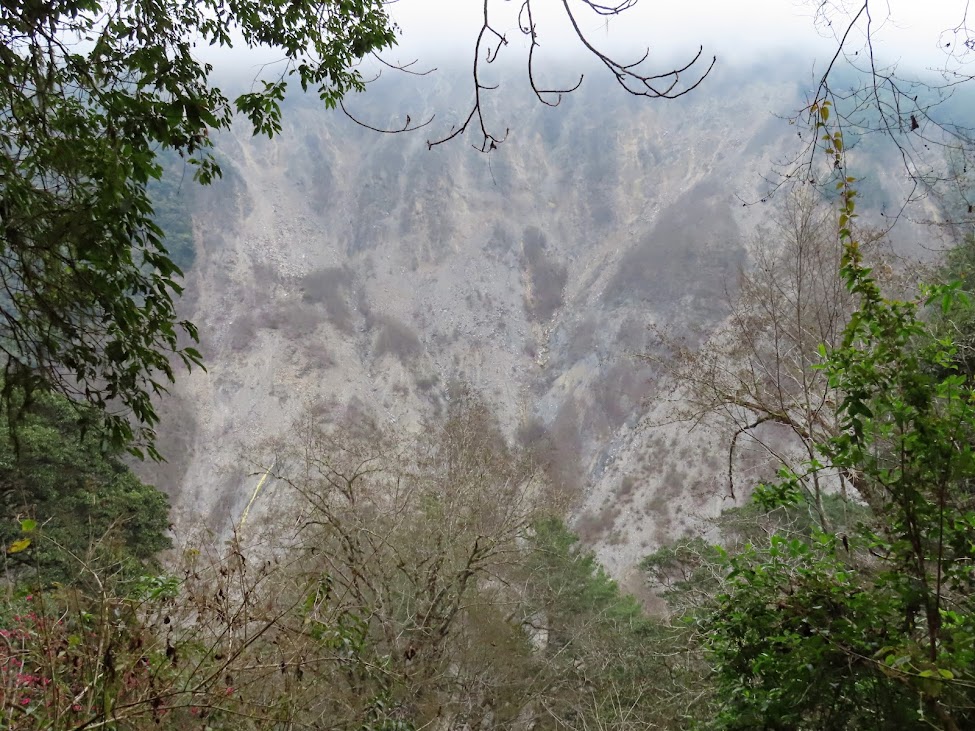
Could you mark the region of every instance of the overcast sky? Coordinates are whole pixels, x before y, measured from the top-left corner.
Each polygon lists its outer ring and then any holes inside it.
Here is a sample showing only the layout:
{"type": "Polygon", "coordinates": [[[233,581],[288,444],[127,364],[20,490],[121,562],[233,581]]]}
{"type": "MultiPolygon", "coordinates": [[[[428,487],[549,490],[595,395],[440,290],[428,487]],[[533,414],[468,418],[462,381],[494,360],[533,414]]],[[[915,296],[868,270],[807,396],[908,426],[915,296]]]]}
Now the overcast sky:
{"type": "MultiPolygon", "coordinates": [[[[721,68],[779,61],[788,52],[791,62],[807,63],[811,79],[825,68],[852,16],[842,11],[845,6],[855,13],[862,5],[862,0],[746,0],[641,0],[616,18],[601,18],[583,5],[582,0],[568,0],[590,41],[620,62],[651,51],[649,70],[661,71],[688,60],[701,44],[706,58],[716,54],[721,68]],[[831,27],[815,14],[821,4],[834,9],[831,27]]],[[[965,26],[966,0],[870,0],[874,49],[881,63],[900,62],[902,70],[954,68],[975,76],[975,53],[964,46],[975,37],[965,26]]],[[[482,20],[484,0],[396,0],[388,5],[401,30],[399,47],[382,54],[388,61],[405,62],[418,58],[419,67],[468,68],[482,20]]],[[[539,61],[543,72],[554,68],[547,62],[568,56],[579,60],[588,56],[568,24],[561,0],[532,0],[541,45],[539,61]]],[[[491,24],[511,42],[500,57],[513,63],[524,63],[527,40],[518,30],[518,11],[522,0],[489,0],[491,24]]],[[[247,51],[200,48],[201,56],[214,62],[219,70],[248,76],[261,73],[261,64],[280,60],[280,52],[267,49],[247,51]]],[[[849,35],[846,48],[851,52],[863,47],[866,16],[849,35]]],[[[621,0],[599,0],[607,5],[621,0]]]]}
{"type": "MultiPolygon", "coordinates": [[[[752,62],[759,56],[802,48],[827,58],[836,45],[830,27],[813,22],[819,0],[642,0],[617,18],[603,19],[583,7],[579,0],[573,0],[582,29],[591,35],[592,40],[610,49],[645,46],[662,56],[694,50],[702,43],[707,54],[716,54],[731,64],[752,62]]],[[[945,42],[966,52],[964,32],[958,37],[950,31],[964,20],[965,0],[873,0],[871,4],[876,51],[887,60],[900,60],[911,65],[938,67],[945,65],[945,42]]],[[[484,9],[481,0],[398,0],[389,7],[403,31],[400,48],[393,54],[404,58],[409,55],[442,57],[447,54],[471,54],[484,9]]],[[[543,50],[550,53],[584,53],[578,43],[573,43],[560,0],[533,0],[543,50]]],[[[492,23],[518,47],[517,0],[490,0],[492,23]]],[[[844,31],[849,17],[837,13],[833,27],[844,31]]],[[[863,34],[855,31],[850,38],[852,43],[862,42],[863,34]]],[[[855,13],[861,2],[848,2],[855,13]]],[[[601,0],[605,4],[619,0],[601,0]]]]}

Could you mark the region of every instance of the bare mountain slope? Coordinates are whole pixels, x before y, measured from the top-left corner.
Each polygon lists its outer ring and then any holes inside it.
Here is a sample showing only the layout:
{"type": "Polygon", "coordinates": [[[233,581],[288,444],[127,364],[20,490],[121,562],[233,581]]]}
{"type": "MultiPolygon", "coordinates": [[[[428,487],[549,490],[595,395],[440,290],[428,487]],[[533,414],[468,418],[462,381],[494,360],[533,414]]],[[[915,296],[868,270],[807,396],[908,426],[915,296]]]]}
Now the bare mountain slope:
{"type": "MultiPolygon", "coordinates": [[[[514,131],[499,151],[485,157],[461,142],[427,151],[424,136],[378,136],[301,98],[289,101],[284,133],[271,141],[229,134],[217,142],[228,172],[223,183],[199,195],[193,224],[199,253],[188,279],[186,309],[201,331],[208,370],[184,377],[166,404],[162,448],[171,461],[152,477],[172,493],[180,522],[202,515],[212,530],[223,531],[239,518],[262,471],[274,461],[266,440],[287,435],[291,423],[312,403],[325,419],[353,410],[411,429],[420,414],[442,410],[454,382],[471,383],[493,403],[513,438],[536,444],[552,462],[552,476],[578,492],[577,527],[621,577],[655,543],[720,508],[724,493],[722,451],[706,432],[687,436],[683,425],[646,429],[647,416],[662,422],[672,384],[658,384],[648,368],[629,356],[645,348],[648,323],[706,326],[722,318],[738,266],[747,264],[746,240],[765,208],[742,206],[740,200],[760,197],[762,174],[793,147],[794,129],[772,115],[795,107],[798,89],[791,83],[744,81],[725,72],[696,94],[674,103],[643,103],[592,82],[553,110],[508,95],[497,104],[514,131]]],[[[424,110],[465,108],[467,85],[442,79],[429,89],[382,88],[355,102],[356,112],[385,124],[403,109],[419,118],[424,110]]],[[[274,499],[271,488],[257,502],[274,499]]]]}

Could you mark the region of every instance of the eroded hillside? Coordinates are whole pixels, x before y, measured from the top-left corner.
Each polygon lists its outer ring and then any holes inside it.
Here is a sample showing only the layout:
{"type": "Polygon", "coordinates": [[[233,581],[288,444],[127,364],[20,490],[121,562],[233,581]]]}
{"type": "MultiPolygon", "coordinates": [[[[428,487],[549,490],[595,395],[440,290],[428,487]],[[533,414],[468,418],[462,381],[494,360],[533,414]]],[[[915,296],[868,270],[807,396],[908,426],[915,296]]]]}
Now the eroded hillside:
{"type": "MultiPolygon", "coordinates": [[[[725,450],[719,433],[667,423],[673,386],[632,355],[648,348],[648,324],[701,334],[724,317],[739,267],[747,266],[750,231],[768,214],[766,205],[742,206],[764,194],[763,176],[794,149],[794,129],[774,115],[795,108],[801,92],[794,83],[750,80],[723,70],[702,91],[676,102],[648,103],[592,81],[553,110],[509,94],[497,104],[513,132],[499,150],[485,157],[462,141],[428,150],[424,134],[383,136],[367,131],[303,98],[289,101],[283,133],[270,141],[241,132],[221,137],[217,146],[227,173],[222,183],[198,194],[193,208],[197,258],[187,278],[186,313],[199,325],[207,369],[182,378],[164,405],[163,451],[171,460],[152,476],[173,495],[181,525],[201,516],[212,530],[226,531],[240,516],[262,474],[275,459],[269,440],[287,438],[293,421],[309,407],[325,420],[350,414],[412,429],[420,415],[440,413],[457,384],[471,384],[493,404],[511,437],[536,447],[551,477],[575,494],[576,528],[619,577],[661,540],[727,505],[725,450]]],[[[418,118],[433,110],[462,110],[469,87],[444,77],[430,88],[379,88],[354,103],[357,113],[385,123],[406,111],[418,118]]],[[[275,499],[273,483],[262,493],[250,520],[259,520],[259,504],[275,499]]]]}

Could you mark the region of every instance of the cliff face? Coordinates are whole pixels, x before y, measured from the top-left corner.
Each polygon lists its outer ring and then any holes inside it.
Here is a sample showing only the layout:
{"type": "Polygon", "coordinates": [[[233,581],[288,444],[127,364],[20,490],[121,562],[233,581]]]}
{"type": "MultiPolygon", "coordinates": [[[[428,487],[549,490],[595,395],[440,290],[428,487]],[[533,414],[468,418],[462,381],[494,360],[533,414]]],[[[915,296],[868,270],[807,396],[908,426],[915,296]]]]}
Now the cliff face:
{"type": "MultiPolygon", "coordinates": [[[[554,110],[511,97],[494,110],[513,131],[499,151],[483,156],[462,140],[428,151],[424,134],[379,136],[302,98],[288,101],[283,134],[269,142],[240,131],[217,141],[226,169],[223,183],[194,195],[196,261],[187,278],[186,314],[200,326],[207,369],[182,378],[164,406],[162,448],[171,461],[149,476],[172,494],[179,523],[198,516],[219,533],[238,520],[260,476],[275,458],[267,440],[287,437],[294,420],[310,406],[324,419],[359,413],[407,428],[444,408],[454,383],[470,383],[491,401],[512,437],[536,444],[552,463],[551,476],[576,491],[577,527],[620,577],[654,545],[723,506],[725,459],[717,434],[664,425],[673,388],[632,355],[646,349],[648,324],[705,331],[723,318],[739,266],[747,266],[747,239],[768,208],[741,204],[761,197],[762,179],[794,147],[795,129],[772,115],[797,107],[796,85],[717,75],[708,87],[677,102],[636,101],[594,80],[554,110]]],[[[420,119],[424,110],[449,109],[462,116],[469,87],[447,79],[424,91],[381,88],[352,104],[358,114],[384,124],[404,111],[420,119]]]]}

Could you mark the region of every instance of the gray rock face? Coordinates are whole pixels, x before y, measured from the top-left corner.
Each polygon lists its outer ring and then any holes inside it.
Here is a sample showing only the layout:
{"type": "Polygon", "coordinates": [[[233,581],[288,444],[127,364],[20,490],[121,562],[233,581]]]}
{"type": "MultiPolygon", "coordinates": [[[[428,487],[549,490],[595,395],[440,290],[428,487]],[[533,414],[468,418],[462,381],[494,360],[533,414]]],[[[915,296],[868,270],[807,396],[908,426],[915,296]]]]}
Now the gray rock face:
{"type": "MultiPolygon", "coordinates": [[[[724,316],[739,266],[746,266],[748,233],[767,214],[761,205],[743,207],[741,201],[760,198],[765,174],[794,147],[795,129],[772,116],[797,106],[794,84],[757,81],[728,85],[716,80],[680,102],[640,102],[587,85],[556,110],[513,99],[498,105],[510,118],[511,138],[497,151],[485,157],[461,141],[428,151],[422,135],[375,136],[301,98],[288,103],[284,133],[267,142],[243,130],[217,141],[228,170],[224,182],[200,194],[193,220],[199,256],[187,279],[186,314],[199,325],[208,370],[182,377],[163,409],[162,449],[171,462],[150,476],[171,493],[182,525],[199,516],[218,533],[237,521],[261,474],[274,459],[269,440],[287,438],[294,420],[310,406],[324,419],[357,411],[404,429],[415,428],[419,416],[442,411],[454,382],[469,382],[493,404],[512,438],[536,445],[551,465],[548,475],[576,493],[576,527],[620,578],[660,540],[676,535],[723,506],[724,449],[714,432],[687,434],[685,425],[661,426],[676,385],[660,382],[650,367],[630,356],[645,349],[650,323],[707,331],[724,316]]],[[[355,108],[361,114],[463,107],[467,87],[433,96],[369,95],[355,108]]]]}

